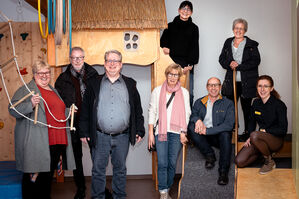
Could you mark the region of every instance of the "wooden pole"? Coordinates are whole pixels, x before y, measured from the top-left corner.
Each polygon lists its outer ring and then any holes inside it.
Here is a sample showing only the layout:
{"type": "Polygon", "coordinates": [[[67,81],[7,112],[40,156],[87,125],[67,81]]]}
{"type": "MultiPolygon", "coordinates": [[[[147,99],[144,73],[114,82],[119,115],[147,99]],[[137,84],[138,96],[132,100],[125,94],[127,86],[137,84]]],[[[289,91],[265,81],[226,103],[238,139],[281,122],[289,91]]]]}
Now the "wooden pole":
{"type": "Polygon", "coordinates": [[[76,107],[74,104],[72,104],[71,109],[71,119],[70,130],[77,130],[73,127],[74,119],[74,115],[76,107]]]}
{"type": "Polygon", "coordinates": [[[15,107],[26,99],[32,95],[34,95],[35,92],[33,91],[29,93],[14,104],[9,107],[11,108],[15,107]]]}
{"type": "Polygon", "coordinates": [[[187,144],[184,144],[183,146],[183,150],[182,165],[182,175],[179,182],[178,189],[178,195],[177,199],[181,198],[180,197],[181,187],[182,180],[184,176],[184,168],[186,156],[186,148],[187,144]]]}
{"type": "MultiPolygon", "coordinates": [[[[35,111],[34,124],[37,124],[37,118],[39,105],[38,103],[35,107],[35,111]]],[[[37,94],[38,96],[40,95],[38,94],[37,94]]]]}
{"type": "Polygon", "coordinates": [[[0,68],[2,69],[3,68],[12,61],[15,59],[13,58],[17,58],[17,56],[13,56],[13,57],[9,59],[9,60],[2,64],[0,64],[0,68]]]}
{"type": "MultiPolygon", "coordinates": [[[[236,76],[236,69],[234,69],[233,72],[233,85],[234,97],[235,115],[235,129],[234,136],[235,152],[235,156],[237,155],[238,149],[238,106],[237,99],[236,76]]],[[[235,175],[234,192],[234,198],[236,199],[237,197],[237,181],[238,169],[236,163],[235,166],[235,175]]]]}

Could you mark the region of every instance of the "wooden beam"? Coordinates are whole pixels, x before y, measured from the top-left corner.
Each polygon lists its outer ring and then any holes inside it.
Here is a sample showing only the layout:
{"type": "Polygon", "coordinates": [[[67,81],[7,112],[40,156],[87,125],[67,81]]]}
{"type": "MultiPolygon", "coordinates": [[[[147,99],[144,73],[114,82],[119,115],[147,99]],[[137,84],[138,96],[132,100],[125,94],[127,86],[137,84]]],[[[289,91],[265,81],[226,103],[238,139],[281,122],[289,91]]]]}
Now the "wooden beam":
{"type": "MultiPolygon", "coordinates": [[[[47,0],[41,0],[41,12],[46,18],[47,16],[47,0]]],[[[37,10],[38,10],[38,0],[25,0],[25,2],[26,2],[31,5],[31,6],[37,10]]]]}

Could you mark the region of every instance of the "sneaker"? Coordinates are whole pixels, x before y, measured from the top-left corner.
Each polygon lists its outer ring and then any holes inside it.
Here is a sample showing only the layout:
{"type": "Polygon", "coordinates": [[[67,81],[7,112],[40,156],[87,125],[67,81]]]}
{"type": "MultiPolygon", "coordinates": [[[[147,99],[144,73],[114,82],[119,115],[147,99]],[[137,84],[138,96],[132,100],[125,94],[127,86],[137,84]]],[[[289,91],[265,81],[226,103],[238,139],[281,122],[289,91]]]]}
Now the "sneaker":
{"type": "Polygon", "coordinates": [[[206,157],[205,168],[207,169],[211,169],[215,166],[215,162],[216,160],[215,155],[211,155],[206,157]]]}
{"type": "Polygon", "coordinates": [[[167,192],[165,193],[160,193],[160,199],[168,199],[168,193],[167,192]]]}
{"type": "Polygon", "coordinates": [[[276,167],[275,161],[271,158],[271,156],[270,156],[266,158],[265,157],[265,162],[263,166],[260,168],[259,173],[263,175],[264,174],[266,174],[271,171],[276,167]]]}

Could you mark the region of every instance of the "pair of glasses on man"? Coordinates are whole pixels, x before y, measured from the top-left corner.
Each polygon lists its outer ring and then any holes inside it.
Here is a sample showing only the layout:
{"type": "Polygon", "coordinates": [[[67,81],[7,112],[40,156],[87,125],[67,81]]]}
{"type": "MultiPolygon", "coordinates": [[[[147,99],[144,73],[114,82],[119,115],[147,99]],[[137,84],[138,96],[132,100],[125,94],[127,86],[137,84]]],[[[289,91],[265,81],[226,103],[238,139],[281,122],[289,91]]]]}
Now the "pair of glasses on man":
{"type": "Polygon", "coordinates": [[[81,57],[70,57],[72,61],[82,61],[84,58],[84,56],[79,56],[81,57]]]}
{"type": "Polygon", "coordinates": [[[117,64],[121,62],[120,60],[105,60],[106,63],[111,64],[117,64]]]}

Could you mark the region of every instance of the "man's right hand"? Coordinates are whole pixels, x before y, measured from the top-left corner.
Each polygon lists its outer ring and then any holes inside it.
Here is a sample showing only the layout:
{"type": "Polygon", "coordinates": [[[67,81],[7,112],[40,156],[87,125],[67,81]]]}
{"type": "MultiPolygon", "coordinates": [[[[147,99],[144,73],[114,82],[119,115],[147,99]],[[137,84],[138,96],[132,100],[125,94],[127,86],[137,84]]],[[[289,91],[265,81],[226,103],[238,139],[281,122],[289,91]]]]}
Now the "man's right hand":
{"type": "Polygon", "coordinates": [[[86,138],[80,138],[80,139],[83,143],[88,144],[88,141],[90,141],[90,138],[88,137],[84,137],[86,138]]]}
{"type": "Polygon", "coordinates": [[[197,122],[195,124],[195,130],[193,130],[197,133],[201,134],[205,134],[206,130],[206,128],[202,121],[201,120],[197,120],[197,122]]]}

